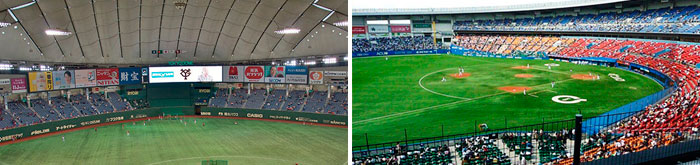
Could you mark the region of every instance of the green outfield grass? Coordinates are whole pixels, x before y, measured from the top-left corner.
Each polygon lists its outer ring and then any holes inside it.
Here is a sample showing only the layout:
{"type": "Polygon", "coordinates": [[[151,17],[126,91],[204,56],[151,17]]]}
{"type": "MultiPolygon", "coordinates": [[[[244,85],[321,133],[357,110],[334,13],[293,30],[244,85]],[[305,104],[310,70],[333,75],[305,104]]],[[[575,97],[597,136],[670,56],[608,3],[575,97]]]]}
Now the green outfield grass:
{"type": "Polygon", "coordinates": [[[317,164],[321,165],[334,164],[347,164],[347,129],[263,121],[223,119],[213,119],[197,118],[197,125],[193,124],[194,118],[186,118],[187,127],[178,120],[152,120],[144,126],[142,122],[127,123],[124,130],[121,124],[99,127],[97,133],[92,129],[87,129],[50,136],[4,146],[0,146],[0,164],[200,164],[202,160],[228,160],[228,164],[317,164]],[[66,141],[62,143],[61,136],[65,136],[66,141]],[[126,130],[130,130],[130,136],[126,136],[126,130]],[[234,126],[234,120],[239,123],[234,126]],[[202,126],[203,121],[206,125],[202,126]]]}
{"type": "Polygon", "coordinates": [[[653,80],[641,75],[620,69],[597,66],[582,65],[544,60],[524,60],[457,56],[451,55],[417,56],[394,56],[385,61],[385,57],[354,58],[352,64],[352,102],[353,146],[360,146],[366,144],[365,133],[368,135],[370,144],[404,140],[404,129],[407,129],[408,139],[442,136],[441,125],[444,125],[445,135],[474,132],[474,123],[487,123],[491,129],[504,128],[507,120],[508,127],[541,123],[545,121],[557,121],[573,119],[579,108],[586,118],[598,115],[664,89],[653,80]],[[571,95],[580,97],[588,101],[574,104],[564,104],[553,102],[551,98],[558,95],[571,95]],[[527,94],[505,92],[497,89],[503,86],[525,86],[533,88],[527,94]],[[590,74],[600,75],[600,80],[580,80],[570,78],[574,74],[590,74]],[[457,72],[460,65],[472,76],[460,79],[453,78],[449,75],[457,72]],[[607,75],[611,73],[618,74],[625,82],[616,81],[607,75]],[[516,78],[514,74],[532,74],[533,78],[516,78]],[[526,70],[510,68],[516,66],[523,66],[530,64],[531,68],[526,70]],[[543,64],[554,63],[561,65],[549,69],[543,64]],[[557,82],[554,88],[549,84],[553,81],[557,82]],[[446,83],[441,81],[443,76],[447,79],[446,83]]]}

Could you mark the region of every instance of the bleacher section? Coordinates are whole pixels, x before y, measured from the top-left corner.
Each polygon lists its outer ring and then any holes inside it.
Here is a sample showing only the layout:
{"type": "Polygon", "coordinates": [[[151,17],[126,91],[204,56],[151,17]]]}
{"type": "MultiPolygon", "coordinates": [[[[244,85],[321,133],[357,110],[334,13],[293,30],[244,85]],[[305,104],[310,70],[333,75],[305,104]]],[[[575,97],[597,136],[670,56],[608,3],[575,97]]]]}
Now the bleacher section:
{"type": "Polygon", "coordinates": [[[304,105],[307,97],[305,91],[297,90],[293,90],[295,91],[291,91],[288,97],[287,96],[286,104],[287,105],[283,106],[283,110],[292,111],[300,111],[304,105]]]}
{"type": "Polygon", "coordinates": [[[62,119],[60,115],[55,111],[53,109],[48,103],[46,100],[42,99],[33,99],[35,100],[31,100],[31,103],[32,107],[37,114],[43,119],[48,122],[49,121],[53,121],[62,119]]]}
{"type": "Polygon", "coordinates": [[[328,98],[328,93],[325,91],[317,91],[311,92],[309,97],[306,95],[306,91],[298,90],[289,91],[289,96],[286,96],[287,92],[286,90],[278,89],[271,90],[269,94],[266,94],[266,90],[262,89],[252,89],[250,95],[247,94],[247,89],[234,89],[234,95],[230,96],[226,94],[228,89],[220,89],[216,91],[216,95],[210,99],[209,106],[214,107],[240,108],[255,109],[280,110],[315,113],[323,113],[347,115],[348,102],[347,93],[341,92],[334,92],[331,94],[331,98],[328,98]]]}
{"type": "Polygon", "coordinates": [[[8,107],[11,111],[15,117],[15,118],[20,124],[20,126],[30,125],[35,124],[42,123],[42,121],[37,115],[35,112],[25,106],[24,103],[18,102],[10,102],[9,104],[8,102],[8,107]]]}
{"type": "Polygon", "coordinates": [[[327,98],[327,92],[324,92],[314,91],[310,93],[310,97],[307,100],[303,108],[304,113],[305,112],[320,113],[325,113],[325,107],[327,98]]]}
{"type": "Polygon", "coordinates": [[[102,94],[95,93],[91,93],[90,96],[90,100],[93,106],[95,107],[99,114],[105,113],[114,112],[114,109],[108,101],[104,98],[102,94]]]}
{"type": "Polygon", "coordinates": [[[275,110],[280,110],[280,108],[284,103],[286,100],[286,96],[285,98],[286,92],[285,90],[281,90],[275,89],[276,90],[272,90],[268,96],[264,104],[262,109],[275,110]]]}
{"type": "Polygon", "coordinates": [[[116,111],[120,111],[133,110],[129,105],[129,103],[123,99],[117,93],[113,92],[107,92],[109,101],[113,106],[116,111]]]}
{"type": "Polygon", "coordinates": [[[595,14],[579,14],[576,16],[565,15],[557,16],[539,16],[532,18],[520,18],[516,19],[504,18],[500,18],[488,20],[457,20],[454,24],[453,29],[457,31],[463,30],[478,31],[565,31],[588,32],[633,32],[656,33],[669,33],[700,34],[700,6],[684,6],[683,7],[652,9],[644,11],[636,9],[619,13],[611,11],[595,14]]]}
{"type": "Polygon", "coordinates": [[[12,128],[17,126],[16,122],[12,116],[6,109],[2,108],[0,108],[0,130],[2,130],[12,128]]]}
{"type": "Polygon", "coordinates": [[[245,105],[245,108],[252,109],[261,109],[263,105],[265,102],[265,98],[267,97],[266,92],[264,89],[254,89],[253,91],[252,89],[250,95],[248,95],[245,105]]]}
{"type": "Polygon", "coordinates": [[[331,96],[328,101],[328,105],[326,105],[327,112],[325,113],[336,114],[345,115],[347,114],[348,106],[348,97],[347,93],[343,92],[333,92],[331,96]]]}
{"type": "Polygon", "coordinates": [[[247,91],[246,89],[234,89],[232,94],[229,97],[228,95],[228,99],[226,107],[231,108],[242,108],[248,96],[247,91]]]}
{"type": "Polygon", "coordinates": [[[68,103],[66,99],[67,98],[59,97],[51,97],[52,104],[51,106],[59,112],[65,119],[78,117],[83,115],[77,111],[78,110],[71,105],[73,104],[68,103]]]}
{"type": "Polygon", "coordinates": [[[78,94],[79,95],[74,95],[70,97],[72,106],[78,110],[81,114],[86,115],[91,115],[98,114],[97,110],[89,103],[84,95],[78,94]]]}

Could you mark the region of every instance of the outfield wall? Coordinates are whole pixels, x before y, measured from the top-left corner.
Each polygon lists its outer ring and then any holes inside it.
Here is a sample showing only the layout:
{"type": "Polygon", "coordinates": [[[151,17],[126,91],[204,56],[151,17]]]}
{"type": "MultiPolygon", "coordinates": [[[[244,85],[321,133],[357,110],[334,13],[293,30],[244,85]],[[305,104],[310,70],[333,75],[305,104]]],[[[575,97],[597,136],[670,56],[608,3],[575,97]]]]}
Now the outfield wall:
{"type": "MultiPolygon", "coordinates": [[[[149,117],[155,117],[164,115],[195,115],[193,106],[177,106],[175,107],[160,107],[120,112],[102,114],[49,122],[16,128],[0,131],[0,142],[10,141],[14,139],[18,139],[50,133],[59,131],[66,130],[99,124],[115,122],[126,120],[137,119],[149,117]]],[[[201,112],[202,116],[219,116],[236,117],[256,119],[282,120],[313,123],[347,126],[347,116],[298,112],[246,109],[222,108],[216,108],[202,107],[201,112]]]]}
{"type": "Polygon", "coordinates": [[[497,54],[489,52],[480,51],[472,49],[468,49],[458,46],[452,45],[450,48],[450,53],[456,55],[466,56],[475,57],[483,57],[496,58],[517,59],[539,60],[545,59],[544,60],[548,59],[548,57],[531,57],[513,56],[509,55],[497,54]]]}
{"type": "Polygon", "coordinates": [[[338,125],[347,126],[348,117],[346,116],[326,114],[299,112],[279,111],[273,110],[240,109],[234,108],[221,108],[203,107],[201,110],[201,116],[217,116],[238,117],[258,119],[263,119],[282,120],[302,122],[325,124],[338,125]]]}
{"type": "Polygon", "coordinates": [[[353,58],[358,57],[366,57],[379,56],[396,55],[417,54],[444,54],[449,52],[451,50],[445,49],[428,49],[426,50],[413,50],[393,51],[384,51],[364,52],[353,52],[352,55],[353,58]]]}
{"type": "Polygon", "coordinates": [[[63,120],[44,123],[0,131],[0,142],[10,141],[14,138],[18,139],[26,137],[35,136],[58,131],[87,126],[104,123],[115,122],[124,120],[144,118],[157,116],[161,114],[159,108],[147,108],[145,109],[137,110],[102,114],[63,120]]]}

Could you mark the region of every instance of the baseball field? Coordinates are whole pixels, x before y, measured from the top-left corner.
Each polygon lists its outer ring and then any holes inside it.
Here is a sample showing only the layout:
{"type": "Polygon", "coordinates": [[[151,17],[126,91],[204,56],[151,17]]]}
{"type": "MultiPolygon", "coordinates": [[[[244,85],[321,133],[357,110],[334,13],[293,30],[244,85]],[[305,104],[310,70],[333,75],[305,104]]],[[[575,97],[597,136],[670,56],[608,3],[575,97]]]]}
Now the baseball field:
{"type": "Polygon", "coordinates": [[[405,140],[405,135],[410,139],[441,136],[444,130],[445,135],[473,132],[476,124],[486,124],[493,129],[517,126],[572,119],[580,110],[585,117],[596,116],[664,89],[653,79],[625,70],[601,66],[582,65],[546,60],[525,60],[458,56],[452,55],[412,55],[404,56],[353,58],[352,69],[353,146],[388,142],[405,140]],[[460,66],[464,72],[459,74],[460,66]]]}
{"type": "Polygon", "coordinates": [[[131,122],[120,124],[98,127],[97,131],[91,128],[0,146],[0,164],[146,164],[150,165],[161,164],[200,164],[206,160],[224,160],[231,164],[343,164],[347,163],[347,129],[264,121],[228,119],[200,118],[185,118],[183,122],[179,120],[157,120],[143,121],[131,122]],[[196,119],[198,124],[193,124],[196,119]]]}

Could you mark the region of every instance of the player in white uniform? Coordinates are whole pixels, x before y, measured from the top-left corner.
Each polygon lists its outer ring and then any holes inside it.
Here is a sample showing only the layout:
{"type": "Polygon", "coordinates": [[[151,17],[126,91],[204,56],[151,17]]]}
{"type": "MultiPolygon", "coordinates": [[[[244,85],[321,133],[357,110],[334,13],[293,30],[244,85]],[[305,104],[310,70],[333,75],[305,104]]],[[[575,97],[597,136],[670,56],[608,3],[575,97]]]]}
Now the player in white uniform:
{"type": "Polygon", "coordinates": [[[444,82],[446,82],[446,78],[443,76],[441,81],[444,82]]]}
{"type": "Polygon", "coordinates": [[[551,87],[554,88],[555,84],[555,82],[553,80],[551,83],[551,87]]]}

